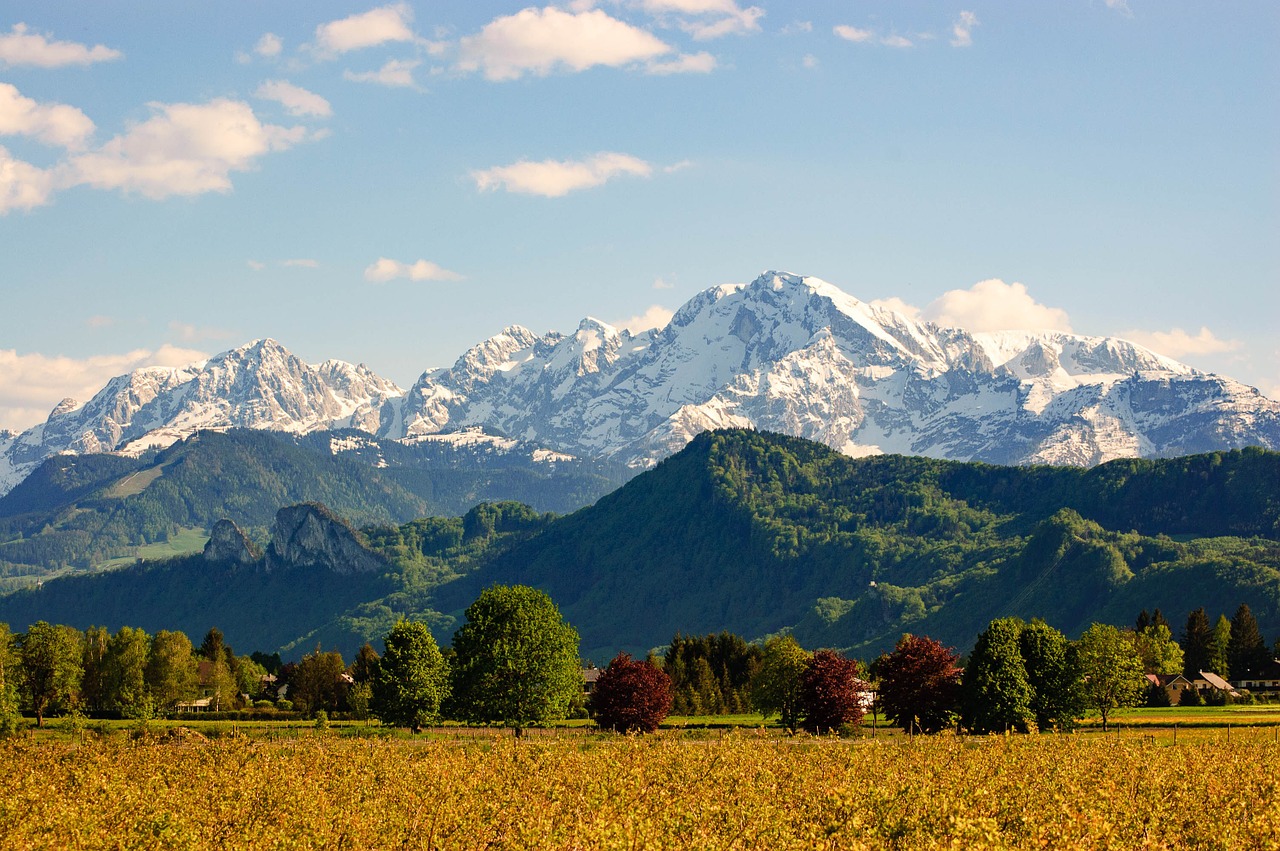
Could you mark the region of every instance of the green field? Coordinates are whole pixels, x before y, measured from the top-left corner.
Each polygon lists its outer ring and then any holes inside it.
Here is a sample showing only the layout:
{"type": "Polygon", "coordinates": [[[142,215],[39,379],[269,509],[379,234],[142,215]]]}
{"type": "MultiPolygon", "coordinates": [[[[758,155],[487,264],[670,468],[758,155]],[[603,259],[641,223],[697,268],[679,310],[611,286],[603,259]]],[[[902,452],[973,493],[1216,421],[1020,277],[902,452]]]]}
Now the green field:
{"type": "Polygon", "coordinates": [[[204,528],[181,528],[178,532],[170,536],[168,541],[138,546],[131,555],[114,558],[96,565],[94,570],[109,569],[130,565],[138,559],[160,559],[201,552],[209,539],[204,528]]]}

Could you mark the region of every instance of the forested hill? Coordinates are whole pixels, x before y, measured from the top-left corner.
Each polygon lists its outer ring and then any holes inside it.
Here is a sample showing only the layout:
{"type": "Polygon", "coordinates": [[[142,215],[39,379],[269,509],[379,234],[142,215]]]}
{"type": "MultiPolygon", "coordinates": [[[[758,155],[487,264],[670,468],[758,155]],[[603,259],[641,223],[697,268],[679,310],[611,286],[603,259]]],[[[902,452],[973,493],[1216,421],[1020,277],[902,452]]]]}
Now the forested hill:
{"type": "Polygon", "coordinates": [[[866,656],[890,647],[904,631],[929,634],[964,651],[995,616],[1039,617],[1073,635],[1095,620],[1127,625],[1141,609],[1161,608],[1174,621],[1196,606],[1228,614],[1248,602],[1269,638],[1280,632],[1280,453],[1251,449],[1166,460],[1117,462],[1088,470],[1053,467],[1016,468],[893,456],[852,459],[810,441],[760,432],[725,431],[704,434],[653,469],[571,516],[553,517],[510,504],[482,506],[461,517],[366,525],[361,542],[386,558],[387,570],[355,587],[339,576],[288,586],[279,572],[216,569],[196,558],[84,579],[49,581],[42,590],[0,600],[0,618],[21,629],[35,617],[87,626],[153,623],[178,599],[185,614],[221,626],[237,647],[260,641],[307,651],[316,641],[350,650],[382,635],[401,614],[424,618],[447,644],[464,608],[490,583],[524,583],[547,590],[580,633],[584,655],[602,663],[620,648],[639,654],[668,642],[675,633],[697,634],[730,630],[752,639],[789,628],[806,647],[831,646],[866,656]],[[306,600],[317,621],[268,614],[290,611],[294,597],[306,600]]]}
{"type": "Polygon", "coordinates": [[[1127,624],[1141,608],[1160,607],[1172,616],[1200,605],[1228,613],[1247,601],[1272,634],[1280,629],[1280,453],[1249,449],[1167,460],[1117,462],[1092,469],[1003,467],[897,456],[852,459],[810,441],[767,433],[730,431],[704,434],[657,468],[439,592],[438,606],[458,608],[485,583],[522,582],[548,590],[582,634],[585,647],[643,649],[664,643],[675,632],[735,631],[752,638],[791,627],[805,646],[835,646],[869,653],[892,645],[903,631],[927,633],[965,649],[990,618],[1000,615],[1039,616],[1069,632],[1079,632],[1095,619],[1127,624]]]}

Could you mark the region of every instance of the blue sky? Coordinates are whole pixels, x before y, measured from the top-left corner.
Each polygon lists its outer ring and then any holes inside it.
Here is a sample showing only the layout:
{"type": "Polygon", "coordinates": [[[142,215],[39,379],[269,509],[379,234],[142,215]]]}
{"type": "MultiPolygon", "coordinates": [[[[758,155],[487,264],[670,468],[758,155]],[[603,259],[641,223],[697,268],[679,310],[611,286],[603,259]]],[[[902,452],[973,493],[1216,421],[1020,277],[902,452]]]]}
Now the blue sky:
{"type": "Polygon", "coordinates": [[[361,362],[403,385],[509,324],[570,332],[585,314],[630,327],[661,321],[696,291],[778,268],[820,277],[864,300],[884,300],[925,317],[980,330],[1014,324],[1129,337],[1202,369],[1228,374],[1280,397],[1280,109],[1280,4],[1113,0],[793,3],[722,0],[605,0],[532,7],[501,3],[154,2],[57,4],[10,0],[0,14],[0,427],[29,427],[67,394],[83,400],[110,376],[147,363],[177,364],[269,335],[313,363],[331,357],[361,362]]]}

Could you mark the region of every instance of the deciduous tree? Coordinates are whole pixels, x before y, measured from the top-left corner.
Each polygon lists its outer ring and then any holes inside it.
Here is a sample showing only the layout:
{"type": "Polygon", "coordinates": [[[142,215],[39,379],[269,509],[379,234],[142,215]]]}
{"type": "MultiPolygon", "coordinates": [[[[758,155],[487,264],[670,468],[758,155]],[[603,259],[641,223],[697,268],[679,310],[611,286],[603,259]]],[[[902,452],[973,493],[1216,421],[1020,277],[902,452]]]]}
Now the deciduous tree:
{"type": "Polygon", "coordinates": [[[453,646],[456,656],[453,680],[453,705],[461,719],[478,722],[501,722],[520,730],[532,723],[564,718],[582,686],[578,633],[563,620],[557,607],[547,595],[528,586],[493,586],[485,590],[465,612],[466,623],[454,634],[453,646]]]}
{"type": "Polygon", "coordinates": [[[308,715],[312,715],[321,710],[331,713],[339,710],[345,701],[345,682],[342,678],[346,671],[346,664],[338,651],[323,652],[318,644],[313,653],[305,655],[294,670],[288,694],[296,709],[308,715]]]}
{"type": "Polygon", "coordinates": [[[1099,713],[1105,733],[1110,714],[1116,709],[1138,705],[1145,693],[1147,684],[1141,661],[1132,641],[1116,626],[1094,623],[1083,635],[1077,645],[1081,670],[1084,676],[1084,688],[1087,705],[1099,713]]]}
{"type": "Polygon", "coordinates": [[[992,621],[978,638],[963,674],[962,687],[962,706],[963,722],[968,729],[976,733],[1005,732],[1011,729],[1025,731],[1034,717],[1032,706],[1033,691],[1027,677],[1020,640],[1023,624],[1018,618],[1000,618],[992,621]]]}
{"type": "Polygon", "coordinates": [[[819,650],[813,654],[801,679],[801,701],[804,727],[808,732],[820,734],[839,730],[843,725],[860,723],[865,710],[863,703],[865,693],[869,691],[867,683],[860,678],[860,667],[858,662],[831,650],[819,650]]]}
{"type": "Polygon", "coordinates": [[[1211,671],[1226,679],[1230,679],[1232,675],[1229,662],[1229,651],[1231,639],[1231,623],[1224,615],[1220,615],[1211,634],[1209,649],[1209,667],[1205,669],[1211,671]]]}
{"type": "Polygon", "coordinates": [[[384,639],[385,650],[372,680],[370,710],[386,724],[412,728],[415,732],[437,718],[449,689],[449,676],[445,661],[434,638],[425,623],[399,620],[384,639]]]}
{"type": "Polygon", "coordinates": [[[1178,643],[1172,639],[1168,624],[1154,623],[1134,634],[1134,642],[1146,673],[1161,674],[1177,674],[1183,672],[1184,654],[1178,643]]]}
{"type": "Polygon", "coordinates": [[[671,680],[666,673],[649,661],[635,661],[627,653],[619,653],[600,674],[589,700],[590,711],[600,727],[621,733],[638,732],[653,733],[672,708],[671,680]]]}
{"type": "Polygon", "coordinates": [[[7,623],[0,622],[0,737],[6,736],[16,731],[19,718],[18,701],[19,660],[14,638],[7,623]]]}
{"type": "Polygon", "coordinates": [[[20,660],[26,692],[37,718],[37,726],[43,726],[44,716],[53,706],[74,704],[80,685],[83,669],[83,650],[81,633],[73,628],[41,621],[32,625],[21,641],[20,660]]]}
{"type": "Polygon", "coordinates": [[[1031,709],[1038,728],[1042,730],[1071,728],[1084,711],[1085,699],[1077,651],[1062,633],[1041,620],[1036,619],[1023,626],[1019,641],[1028,683],[1032,689],[1031,709]]]}
{"type": "Polygon", "coordinates": [[[149,718],[154,709],[154,704],[146,683],[146,673],[152,642],[151,638],[143,629],[123,626],[108,641],[106,660],[106,692],[108,708],[120,712],[126,718],[149,718]]]}
{"type": "Polygon", "coordinates": [[[957,664],[958,655],[934,639],[924,636],[903,635],[893,651],[877,660],[874,670],[879,680],[878,700],[887,718],[906,731],[935,733],[952,725],[959,710],[961,671],[957,664]]]}
{"type": "Polygon", "coordinates": [[[180,701],[188,699],[195,693],[198,683],[198,670],[191,641],[185,634],[179,631],[167,631],[161,630],[153,638],[146,674],[146,680],[156,706],[170,710],[180,701]]]}
{"type": "Polygon", "coordinates": [[[773,637],[765,644],[761,663],[751,682],[752,705],[763,715],[778,714],[783,725],[791,734],[799,729],[801,710],[801,679],[809,663],[810,655],[789,635],[773,637]]]}

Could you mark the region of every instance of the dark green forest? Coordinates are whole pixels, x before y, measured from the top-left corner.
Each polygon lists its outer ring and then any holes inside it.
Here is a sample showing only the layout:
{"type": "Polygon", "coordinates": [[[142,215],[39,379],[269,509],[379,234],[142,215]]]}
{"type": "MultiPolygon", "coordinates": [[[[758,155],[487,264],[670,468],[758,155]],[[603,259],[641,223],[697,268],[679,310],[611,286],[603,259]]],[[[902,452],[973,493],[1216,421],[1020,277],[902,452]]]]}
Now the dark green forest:
{"type": "Polygon", "coordinates": [[[145,565],[94,578],[48,581],[41,591],[0,598],[0,619],[20,627],[31,621],[179,628],[196,634],[216,622],[238,646],[305,651],[318,641],[348,651],[383,634],[400,614],[422,617],[445,642],[467,604],[490,583],[527,584],[547,591],[581,635],[583,656],[603,661],[621,649],[640,656],[674,636],[728,631],[754,639],[790,630],[805,647],[836,647],[865,658],[891,648],[903,632],[926,634],[963,649],[995,617],[1039,618],[1075,637],[1094,621],[1127,624],[1138,610],[1159,608],[1175,617],[1197,606],[1228,613],[1247,602],[1266,634],[1280,633],[1280,453],[1250,449],[1165,460],[1116,462],[1091,469],[996,466],[893,456],[852,459],[810,441],[761,432],[725,431],[701,435],[680,452],[587,508],[559,517],[509,503],[483,505],[461,517],[364,523],[364,542],[389,560],[386,572],[344,595],[320,581],[291,590],[285,577],[242,568],[232,580],[198,557],[145,565]],[[303,594],[312,598],[306,616],[283,615],[303,594]],[[146,611],[176,613],[162,625],[140,615],[146,611]],[[208,621],[195,624],[177,618],[180,611],[208,621]]]}

